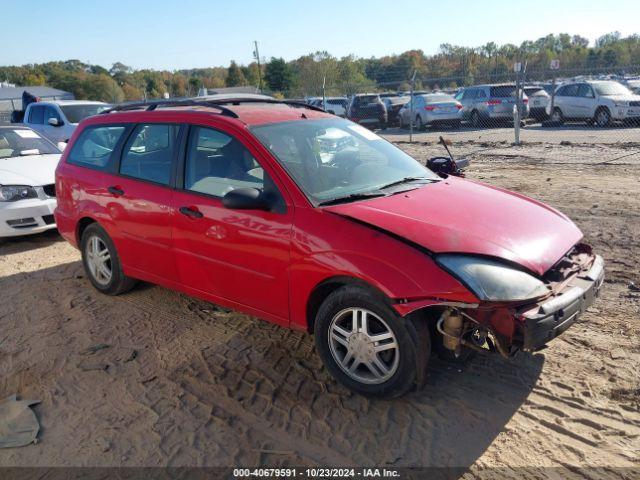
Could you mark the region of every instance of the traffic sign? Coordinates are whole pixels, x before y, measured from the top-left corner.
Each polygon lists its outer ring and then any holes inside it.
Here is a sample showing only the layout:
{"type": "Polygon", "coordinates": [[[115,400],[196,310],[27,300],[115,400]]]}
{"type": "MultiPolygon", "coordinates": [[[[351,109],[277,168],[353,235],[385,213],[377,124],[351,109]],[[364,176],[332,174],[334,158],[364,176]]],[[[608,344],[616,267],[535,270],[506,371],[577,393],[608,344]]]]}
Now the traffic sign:
{"type": "Polygon", "coordinates": [[[550,69],[554,70],[558,70],[560,67],[560,62],[558,59],[554,59],[550,61],[550,69]]]}

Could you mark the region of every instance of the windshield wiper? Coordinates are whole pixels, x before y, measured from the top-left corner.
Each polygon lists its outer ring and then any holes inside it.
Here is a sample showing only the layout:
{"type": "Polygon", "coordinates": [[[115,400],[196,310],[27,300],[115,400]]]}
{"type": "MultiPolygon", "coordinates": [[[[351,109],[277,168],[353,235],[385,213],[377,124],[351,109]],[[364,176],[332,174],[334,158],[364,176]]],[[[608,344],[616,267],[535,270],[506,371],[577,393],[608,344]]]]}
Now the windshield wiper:
{"type": "Polygon", "coordinates": [[[333,205],[335,204],[346,203],[363,199],[373,198],[377,197],[386,196],[383,192],[365,192],[363,193],[354,193],[349,195],[328,200],[318,203],[319,206],[333,205]]]}
{"type": "Polygon", "coordinates": [[[416,181],[423,180],[431,183],[439,180],[425,177],[418,177],[414,176],[412,177],[406,177],[400,180],[395,181],[384,185],[378,188],[381,190],[389,188],[394,186],[399,185],[406,183],[410,183],[416,181]]]}

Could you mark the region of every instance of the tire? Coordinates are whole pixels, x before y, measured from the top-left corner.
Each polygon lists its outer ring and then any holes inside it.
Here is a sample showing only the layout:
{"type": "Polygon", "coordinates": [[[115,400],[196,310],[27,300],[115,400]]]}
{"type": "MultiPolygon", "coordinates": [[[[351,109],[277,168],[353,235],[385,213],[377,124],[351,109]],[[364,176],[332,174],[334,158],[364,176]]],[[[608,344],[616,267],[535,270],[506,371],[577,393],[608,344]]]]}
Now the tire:
{"type": "Polygon", "coordinates": [[[600,107],[596,112],[594,116],[594,123],[599,127],[603,128],[609,126],[611,122],[611,114],[608,108],[604,107],[600,107]]]}
{"type": "Polygon", "coordinates": [[[112,240],[103,228],[98,223],[93,223],[84,230],[81,240],[81,247],[82,259],[85,273],[95,288],[102,293],[109,295],[118,295],[128,291],[135,286],[136,280],[124,275],[117,252],[112,240]]]}
{"type": "Polygon", "coordinates": [[[470,120],[471,124],[474,128],[480,128],[482,123],[478,111],[474,110],[471,114],[470,120]]]}
{"type": "Polygon", "coordinates": [[[428,358],[430,351],[430,344],[429,340],[418,343],[415,329],[410,321],[399,316],[385,301],[381,296],[360,287],[344,286],[331,293],[321,305],[316,316],[314,329],[316,346],[325,366],[335,379],[349,389],[362,395],[383,398],[391,398],[403,395],[416,383],[418,358],[428,358]],[[386,348],[378,352],[374,350],[382,346],[386,348]],[[379,335],[378,343],[371,338],[379,335]]]}
{"type": "Polygon", "coordinates": [[[417,131],[422,131],[426,130],[426,128],[424,124],[420,115],[419,115],[417,116],[416,117],[416,125],[417,131]]]}
{"type": "Polygon", "coordinates": [[[397,116],[398,120],[398,128],[400,129],[404,129],[405,127],[402,118],[402,116],[400,115],[397,116]]]}
{"type": "Polygon", "coordinates": [[[564,116],[562,112],[559,107],[554,107],[554,109],[550,117],[550,121],[554,123],[556,123],[560,125],[564,124],[564,116]]]}

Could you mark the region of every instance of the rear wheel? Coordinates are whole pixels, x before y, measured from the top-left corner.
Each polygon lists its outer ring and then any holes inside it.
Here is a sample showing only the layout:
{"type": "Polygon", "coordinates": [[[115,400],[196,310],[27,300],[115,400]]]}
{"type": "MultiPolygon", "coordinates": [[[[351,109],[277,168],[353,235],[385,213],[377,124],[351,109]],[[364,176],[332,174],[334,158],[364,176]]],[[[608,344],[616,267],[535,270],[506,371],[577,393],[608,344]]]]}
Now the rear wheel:
{"type": "Polygon", "coordinates": [[[564,122],[564,117],[559,107],[555,107],[552,113],[550,118],[551,122],[559,124],[563,124],[564,122]]]}
{"type": "Polygon", "coordinates": [[[81,240],[81,246],[82,258],[85,272],[94,287],[101,292],[110,295],[117,295],[125,292],[131,289],[135,285],[136,280],[124,275],[118,255],[114,245],[112,241],[104,229],[98,223],[93,223],[84,230],[81,240]]]}
{"type": "Polygon", "coordinates": [[[425,124],[423,122],[421,116],[417,115],[419,116],[416,116],[416,127],[418,131],[421,131],[426,130],[425,124]]]}
{"type": "Polygon", "coordinates": [[[478,112],[474,110],[471,115],[470,122],[471,120],[471,125],[475,128],[479,128],[481,125],[481,121],[480,116],[478,112]]]}
{"type": "Polygon", "coordinates": [[[611,122],[611,114],[608,108],[602,107],[597,110],[594,118],[595,124],[599,127],[608,127],[611,122]]]}
{"type": "Polygon", "coordinates": [[[418,343],[410,321],[401,317],[379,296],[360,287],[346,286],[340,288],[327,297],[319,309],[315,323],[315,342],[320,355],[329,372],[341,383],[350,389],[363,395],[389,398],[400,396],[409,390],[416,382],[417,358],[428,358],[430,347],[429,341],[418,343]]]}

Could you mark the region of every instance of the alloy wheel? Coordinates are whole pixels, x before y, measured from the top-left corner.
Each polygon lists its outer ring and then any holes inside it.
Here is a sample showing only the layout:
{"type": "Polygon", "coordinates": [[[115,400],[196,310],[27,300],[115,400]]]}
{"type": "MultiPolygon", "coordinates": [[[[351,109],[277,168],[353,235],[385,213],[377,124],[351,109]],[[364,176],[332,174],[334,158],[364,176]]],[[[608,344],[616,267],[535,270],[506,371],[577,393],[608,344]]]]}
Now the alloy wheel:
{"type": "Polygon", "coordinates": [[[86,245],[86,260],[88,268],[95,281],[102,285],[108,285],[112,277],[112,271],[111,256],[109,250],[102,239],[94,234],[89,239],[86,245]]]}
{"type": "Polygon", "coordinates": [[[372,311],[360,308],[348,308],[341,311],[334,316],[329,327],[329,345],[332,356],[341,369],[351,378],[359,382],[367,384],[381,384],[388,380],[396,373],[399,363],[399,345],[394,333],[386,322],[372,311]]]}

